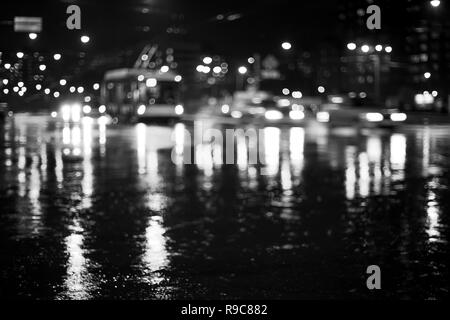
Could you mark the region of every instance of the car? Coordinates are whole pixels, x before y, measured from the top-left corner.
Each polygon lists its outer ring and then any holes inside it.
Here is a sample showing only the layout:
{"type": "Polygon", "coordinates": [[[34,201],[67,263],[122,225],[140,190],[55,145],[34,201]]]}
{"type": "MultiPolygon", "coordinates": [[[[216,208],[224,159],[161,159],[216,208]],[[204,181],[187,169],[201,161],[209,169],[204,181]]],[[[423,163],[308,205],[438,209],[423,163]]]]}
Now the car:
{"type": "Polygon", "coordinates": [[[375,107],[355,107],[347,105],[329,104],[323,104],[316,113],[316,121],[324,123],[328,123],[332,126],[352,126],[356,125],[366,127],[393,127],[399,125],[407,120],[407,114],[394,108],[388,109],[382,109],[375,107]]]}

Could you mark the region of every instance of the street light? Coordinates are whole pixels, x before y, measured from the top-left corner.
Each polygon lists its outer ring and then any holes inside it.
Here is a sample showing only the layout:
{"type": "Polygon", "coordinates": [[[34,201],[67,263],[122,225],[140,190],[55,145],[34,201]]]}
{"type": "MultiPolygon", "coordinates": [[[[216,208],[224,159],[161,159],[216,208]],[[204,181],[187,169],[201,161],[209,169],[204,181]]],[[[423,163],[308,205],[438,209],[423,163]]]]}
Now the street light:
{"type": "Polygon", "coordinates": [[[247,69],[245,66],[241,66],[238,68],[238,72],[243,75],[244,74],[246,74],[248,70],[247,69]]]}
{"type": "Polygon", "coordinates": [[[203,63],[206,64],[211,64],[212,62],[212,58],[208,56],[203,58],[203,63]]]}
{"type": "Polygon", "coordinates": [[[440,5],[440,1],[438,0],[434,0],[430,1],[431,6],[434,7],[438,7],[440,5]]]}
{"type": "Polygon", "coordinates": [[[361,47],[361,51],[365,53],[369,52],[370,48],[368,45],[364,45],[361,47]]]}
{"type": "Polygon", "coordinates": [[[54,60],[57,61],[61,59],[61,54],[57,53],[53,55],[54,60]]]}
{"type": "Polygon", "coordinates": [[[424,75],[425,78],[428,79],[431,77],[431,73],[429,72],[425,72],[424,75]]]}
{"type": "Polygon", "coordinates": [[[387,46],[386,45],[385,50],[387,53],[391,53],[392,51],[392,47],[391,46],[387,46]]]}
{"type": "Polygon", "coordinates": [[[375,48],[375,50],[379,52],[383,50],[383,46],[381,45],[376,45],[375,48]]]}
{"type": "Polygon", "coordinates": [[[354,43],[348,43],[347,46],[348,49],[352,51],[356,49],[356,44],[354,43]]]}
{"type": "Polygon", "coordinates": [[[17,52],[16,56],[18,57],[16,58],[22,59],[24,57],[24,53],[22,52],[17,52]]]}
{"type": "Polygon", "coordinates": [[[35,33],[29,33],[29,35],[28,35],[31,40],[35,40],[37,38],[37,34],[35,33]]]}
{"type": "Polygon", "coordinates": [[[83,35],[80,39],[82,43],[86,43],[85,44],[89,42],[90,40],[89,36],[83,35]]]}
{"type": "Polygon", "coordinates": [[[285,50],[290,50],[292,46],[291,43],[287,42],[283,42],[281,45],[281,47],[285,50]]]}

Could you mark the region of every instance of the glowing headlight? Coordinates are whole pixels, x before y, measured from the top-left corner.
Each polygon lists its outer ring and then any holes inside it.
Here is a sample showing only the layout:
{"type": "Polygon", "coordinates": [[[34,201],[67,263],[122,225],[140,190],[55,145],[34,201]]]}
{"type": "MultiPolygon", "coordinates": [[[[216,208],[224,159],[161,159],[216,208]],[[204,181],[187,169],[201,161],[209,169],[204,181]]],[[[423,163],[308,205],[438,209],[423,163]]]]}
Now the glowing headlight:
{"type": "Polygon", "coordinates": [[[330,116],[329,112],[323,111],[319,112],[317,112],[316,117],[317,121],[320,122],[329,122],[330,118],[330,116]]]}
{"type": "Polygon", "coordinates": [[[406,120],[407,119],[407,115],[404,113],[393,113],[390,115],[390,119],[395,122],[402,122],[406,120]]]}
{"type": "Polygon", "coordinates": [[[143,115],[144,114],[146,110],[146,106],[142,104],[142,105],[139,106],[137,110],[137,114],[139,115],[143,115]]]}
{"type": "Polygon", "coordinates": [[[366,120],[370,122],[379,122],[383,121],[384,118],[382,114],[380,113],[367,113],[366,116],[366,120]]]}
{"type": "Polygon", "coordinates": [[[291,111],[290,110],[289,115],[290,119],[295,120],[300,120],[304,119],[305,115],[304,116],[304,112],[300,111],[293,111],[295,110],[291,111]]]}
{"type": "Polygon", "coordinates": [[[175,113],[178,115],[180,115],[184,113],[184,107],[181,105],[176,105],[175,108],[175,113]]]}
{"type": "Polygon", "coordinates": [[[283,114],[279,111],[275,110],[268,110],[270,111],[266,111],[265,116],[266,119],[269,120],[279,120],[283,118],[283,114]]]}

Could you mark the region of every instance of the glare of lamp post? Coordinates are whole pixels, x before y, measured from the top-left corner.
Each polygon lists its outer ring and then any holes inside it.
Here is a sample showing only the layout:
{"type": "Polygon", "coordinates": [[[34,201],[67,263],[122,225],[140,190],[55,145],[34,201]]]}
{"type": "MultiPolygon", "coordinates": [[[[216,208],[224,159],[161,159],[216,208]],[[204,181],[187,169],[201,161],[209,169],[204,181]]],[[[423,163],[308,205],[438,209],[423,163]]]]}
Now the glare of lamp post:
{"type": "Polygon", "coordinates": [[[244,74],[246,74],[248,70],[247,69],[245,66],[241,66],[238,68],[238,72],[243,75],[244,74]]]}
{"type": "Polygon", "coordinates": [[[281,45],[282,49],[286,50],[290,50],[292,47],[291,43],[289,42],[283,42],[281,45]]]}
{"type": "Polygon", "coordinates": [[[355,43],[352,42],[347,44],[347,48],[352,51],[356,49],[356,47],[357,47],[355,43]]]}
{"type": "Polygon", "coordinates": [[[361,46],[361,50],[364,54],[365,53],[369,52],[370,48],[368,45],[365,45],[361,46]]]}
{"type": "Polygon", "coordinates": [[[440,5],[440,1],[438,0],[434,0],[430,1],[431,6],[434,7],[438,7],[440,5]]]}
{"type": "Polygon", "coordinates": [[[212,58],[208,56],[203,58],[203,63],[206,64],[211,64],[212,62],[212,58]]]}
{"type": "Polygon", "coordinates": [[[87,43],[90,41],[90,37],[85,35],[82,35],[80,39],[82,43],[86,44],[87,43]]]}

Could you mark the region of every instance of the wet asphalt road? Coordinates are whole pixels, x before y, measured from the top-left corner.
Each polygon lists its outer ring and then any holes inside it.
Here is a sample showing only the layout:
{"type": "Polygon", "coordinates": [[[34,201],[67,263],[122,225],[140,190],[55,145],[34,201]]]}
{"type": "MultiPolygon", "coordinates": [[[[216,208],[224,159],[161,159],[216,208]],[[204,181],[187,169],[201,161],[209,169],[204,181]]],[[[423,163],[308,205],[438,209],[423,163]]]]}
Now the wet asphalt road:
{"type": "Polygon", "coordinates": [[[393,131],[371,130],[356,132],[349,128],[329,131],[322,127],[267,127],[266,175],[260,175],[261,167],[248,164],[245,155],[248,145],[241,141],[237,148],[237,165],[220,165],[220,150],[204,148],[200,155],[201,163],[186,165],[173,163],[170,149],[186,142],[171,139],[190,125],[177,124],[170,126],[151,125],[105,126],[92,122],[68,126],[50,124],[47,118],[17,114],[14,123],[1,124],[0,133],[0,298],[76,299],[170,299],[185,298],[216,299],[391,298],[439,299],[449,297],[449,277],[450,127],[407,127],[393,131]],[[375,292],[366,289],[366,267],[372,264],[380,265],[382,272],[382,290],[375,292]]]}

